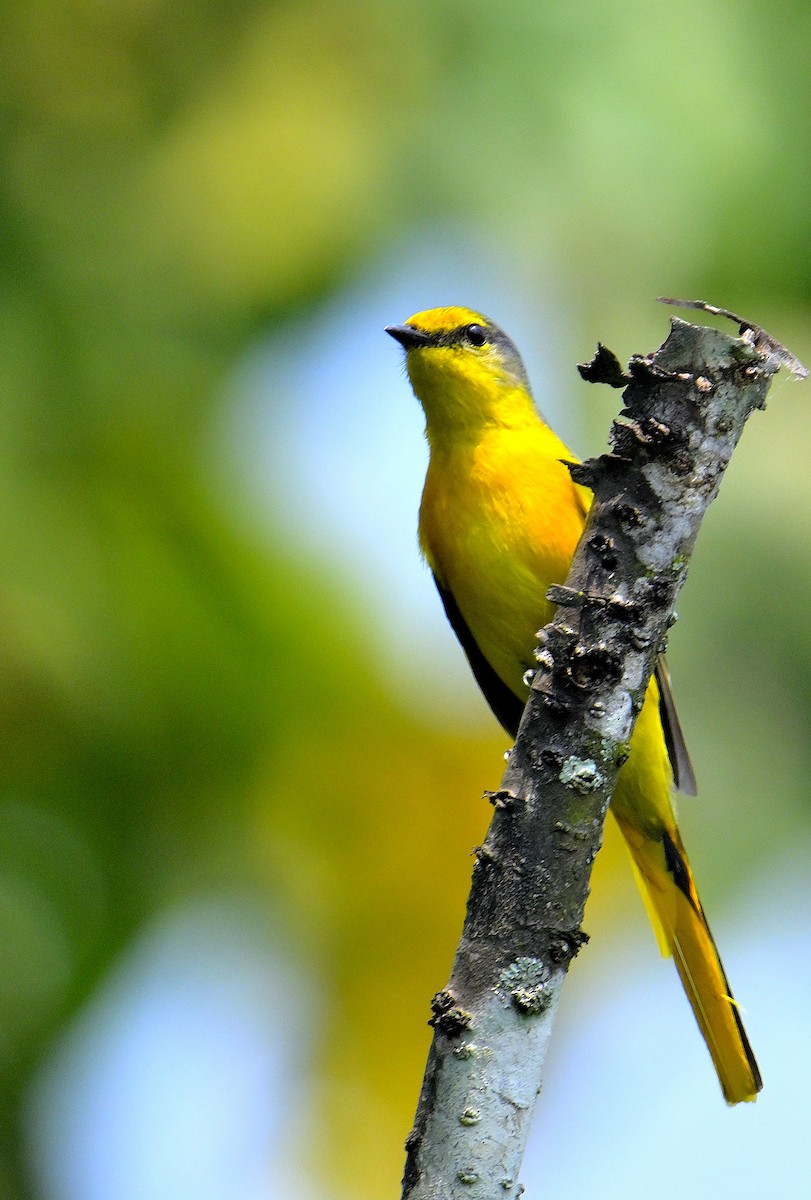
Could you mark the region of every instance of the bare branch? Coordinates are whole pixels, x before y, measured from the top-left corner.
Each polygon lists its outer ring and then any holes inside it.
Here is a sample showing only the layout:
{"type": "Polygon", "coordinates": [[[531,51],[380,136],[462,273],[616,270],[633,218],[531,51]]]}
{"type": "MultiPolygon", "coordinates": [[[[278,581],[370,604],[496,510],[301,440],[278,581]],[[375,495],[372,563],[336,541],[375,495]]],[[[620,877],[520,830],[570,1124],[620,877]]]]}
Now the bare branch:
{"type": "Polygon", "coordinates": [[[759,326],[724,308],[715,306],[703,301],[693,301],[659,297],[658,302],[666,305],[693,309],[702,311],[728,319],[738,324],[740,335],[752,340],[758,351],[775,359],[779,366],[784,366],[798,379],[808,378],[808,369],[785,347],[759,326]]]}

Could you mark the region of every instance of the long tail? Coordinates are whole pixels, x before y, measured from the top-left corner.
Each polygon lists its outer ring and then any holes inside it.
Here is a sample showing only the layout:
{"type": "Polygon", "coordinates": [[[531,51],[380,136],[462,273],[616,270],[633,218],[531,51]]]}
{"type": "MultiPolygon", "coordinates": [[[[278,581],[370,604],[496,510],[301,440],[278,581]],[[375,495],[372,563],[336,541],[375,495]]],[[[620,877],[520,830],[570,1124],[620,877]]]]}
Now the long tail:
{"type": "Polygon", "coordinates": [[[731,1105],[744,1101],[754,1101],[762,1086],[761,1077],[700,902],[690,867],[677,828],[664,832],[661,840],[654,840],[622,819],[617,820],[629,848],[638,882],[663,955],[672,955],[684,988],[713,1061],[726,1101],[731,1105]]]}

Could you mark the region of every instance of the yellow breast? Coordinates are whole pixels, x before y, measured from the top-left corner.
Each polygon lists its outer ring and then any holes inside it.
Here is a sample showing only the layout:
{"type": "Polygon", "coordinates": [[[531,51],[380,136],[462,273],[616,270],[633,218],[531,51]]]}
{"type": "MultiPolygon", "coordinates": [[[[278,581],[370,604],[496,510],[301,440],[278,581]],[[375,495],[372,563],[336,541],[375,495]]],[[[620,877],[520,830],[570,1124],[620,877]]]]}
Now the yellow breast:
{"type": "Polygon", "coordinates": [[[559,459],[572,457],[563,443],[540,420],[530,428],[490,428],[477,442],[432,449],[420,513],[420,541],[427,560],[442,586],[451,591],[480,649],[501,678],[519,697],[527,696],[522,677],[532,662],[536,631],[552,617],[553,608],[545,598],[550,585],[564,581],[583,523],[588,501],[559,459]]]}

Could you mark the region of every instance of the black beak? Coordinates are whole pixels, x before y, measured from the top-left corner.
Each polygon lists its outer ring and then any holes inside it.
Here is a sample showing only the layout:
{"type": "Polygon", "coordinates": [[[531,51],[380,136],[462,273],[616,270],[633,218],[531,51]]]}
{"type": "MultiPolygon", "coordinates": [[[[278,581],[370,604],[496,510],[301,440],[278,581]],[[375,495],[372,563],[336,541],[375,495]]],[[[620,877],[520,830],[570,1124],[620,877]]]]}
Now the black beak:
{"type": "Polygon", "coordinates": [[[410,325],[391,325],[385,327],[385,331],[403,346],[407,351],[430,342],[432,338],[429,334],[410,325]]]}

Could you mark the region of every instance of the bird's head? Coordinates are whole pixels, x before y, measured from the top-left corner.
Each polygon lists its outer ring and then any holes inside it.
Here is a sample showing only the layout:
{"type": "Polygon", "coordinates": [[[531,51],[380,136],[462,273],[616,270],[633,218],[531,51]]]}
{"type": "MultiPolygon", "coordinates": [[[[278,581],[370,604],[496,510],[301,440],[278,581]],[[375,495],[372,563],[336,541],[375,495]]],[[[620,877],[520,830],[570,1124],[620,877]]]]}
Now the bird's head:
{"type": "Polygon", "coordinates": [[[487,424],[511,421],[528,406],[533,411],[529,382],[518,350],[506,334],[486,316],[465,308],[445,307],[417,313],[404,324],[385,328],[406,350],[406,367],[413,388],[425,411],[429,440],[433,443],[446,432],[458,438],[465,429],[476,437],[487,424]]]}

